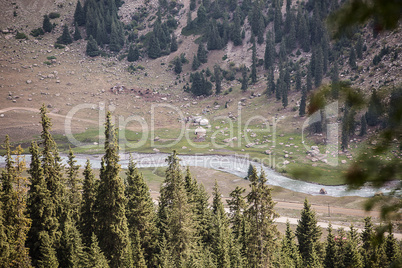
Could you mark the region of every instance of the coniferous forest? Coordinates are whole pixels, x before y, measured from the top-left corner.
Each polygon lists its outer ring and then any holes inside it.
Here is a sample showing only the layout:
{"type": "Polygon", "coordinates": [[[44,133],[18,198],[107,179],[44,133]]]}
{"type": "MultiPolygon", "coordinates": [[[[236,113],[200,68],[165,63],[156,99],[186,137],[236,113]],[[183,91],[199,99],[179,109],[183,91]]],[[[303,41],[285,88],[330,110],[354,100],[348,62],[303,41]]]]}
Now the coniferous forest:
{"type": "Polygon", "coordinates": [[[208,202],[209,197],[204,188],[191,174],[189,168],[185,170],[180,164],[180,159],[175,151],[166,159],[168,166],[156,205],[152,199],[143,177],[136,167],[135,159],[130,158],[125,180],[120,177],[119,152],[115,129],[111,122],[111,112],[106,115],[104,153],[98,178],[94,175],[90,161],[85,162],[82,181],[73,151],[69,150],[67,166],[62,165],[57,146],[51,134],[51,124],[46,107],[42,106],[40,114],[42,129],[40,140],[30,144],[31,163],[27,168],[28,178],[24,177],[25,163],[20,146],[11,152],[8,135],[4,141],[6,165],[1,175],[0,238],[0,267],[371,267],[398,267],[401,263],[400,242],[390,233],[382,239],[376,239],[375,228],[370,217],[365,218],[363,232],[359,234],[352,224],[349,230],[333,230],[329,224],[327,239],[322,238],[321,229],[317,224],[316,214],[306,198],[295,232],[291,229],[288,221],[285,234],[279,233],[274,221],[278,215],[265,174],[250,166],[247,178],[250,182],[250,190],[247,195],[244,188],[238,187],[232,192],[226,206],[222,200],[220,190],[216,181],[212,196],[212,204],[208,202]]]}

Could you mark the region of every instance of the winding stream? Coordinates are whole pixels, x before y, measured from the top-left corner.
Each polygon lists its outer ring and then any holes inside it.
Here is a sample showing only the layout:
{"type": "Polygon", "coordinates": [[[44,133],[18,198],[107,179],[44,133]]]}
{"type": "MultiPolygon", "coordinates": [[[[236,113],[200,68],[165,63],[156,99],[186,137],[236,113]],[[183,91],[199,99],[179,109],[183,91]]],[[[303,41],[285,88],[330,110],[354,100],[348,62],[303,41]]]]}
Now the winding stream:
{"type": "MultiPolygon", "coordinates": [[[[321,188],[325,188],[328,196],[340,197],[343,196],[355,196],[368,197],[372,196],[379,191],[386,193],[391,190],[387,188],[375,189],[368,187],[364,187],[360,189],[351,191],[347,191],[346,186],[327,186],[291,179],[281,175],[271,169],[256,162],[252,162],[246,158],[232,156],[208,155],[179,155],[182,166],[195,166],[213,169],[229,173],[242,178],[246,176],[250,162],[259,170],[263,169],[268,180],[268,184],[275,186],[279,186],[293,191],[310,194],[318,195],[321,188]]],[[[167,166],[166,158],[168,154],[159,153],[157,154],[137,154],[133,153],[133,158],[138,168],[153,167],[162,167],[167,166]]],[[[102,155],[92,155],[78,154],[76,156],[77,164],[83,167],[88,158],[92,164],[92,168],[99,169],[102,155]]],[[[129,154],[120,154],[120,163],[123,168],[127,168],[129,158],[129,154]]],[[[5,165],[5,158],[0,156],[0,167],[5,165]]],[[[67,155],[62,155],[63,164],[66,164],[67,159],[67,155]]]]}

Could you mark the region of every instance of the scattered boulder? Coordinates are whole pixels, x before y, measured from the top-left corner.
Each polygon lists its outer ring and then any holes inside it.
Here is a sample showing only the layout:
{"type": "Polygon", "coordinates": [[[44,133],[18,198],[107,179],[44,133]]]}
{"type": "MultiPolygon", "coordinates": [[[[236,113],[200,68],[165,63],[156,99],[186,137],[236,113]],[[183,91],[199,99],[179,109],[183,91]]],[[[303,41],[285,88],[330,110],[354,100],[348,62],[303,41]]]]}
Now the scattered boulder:
{"type": "Polygon", "coordinates": [[[319,192],[319,193],[325,195],[323,194],[327,194],[327,191],[323,188],[321,188],[319,192]]]}

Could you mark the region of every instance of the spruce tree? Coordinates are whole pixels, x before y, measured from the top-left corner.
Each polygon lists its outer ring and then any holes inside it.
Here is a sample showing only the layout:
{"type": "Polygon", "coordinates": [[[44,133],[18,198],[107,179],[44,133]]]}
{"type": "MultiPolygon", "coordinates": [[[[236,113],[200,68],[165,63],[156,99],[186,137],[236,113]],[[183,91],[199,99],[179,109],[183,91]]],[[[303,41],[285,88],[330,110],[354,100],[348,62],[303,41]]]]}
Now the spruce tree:
{"type": "Polygon", "coordinates": [[[127,219],[133,251],[133,257],[134,263],[142,263],[142,259],[147,262],[149,266],[155,265],[156,261],[155,256],[156,246],[156,235],[157,231],[156,226],[156,217],[154,204],[150,195],[148,186],[145,182],[143,177],[136,167],[131,156],[130,157],[127,171],[125,195],[128,201],[126,211],[127,219]]]}
{"type": "Polygon", "coordinates": [[[174,61],[173,59],[174,67],[175,74],[180,74],[182,71],[182,63],[179,57],[175,57],[174,61]]]}
{"type": "Polygon", "coordinates": [[[315,64],[314,67],[315,72],[314,76],[315,80],[315,87],[319,87],[321,84],[323,77],[323,55],[322,51],[321,46],[318,46],[316,50],[315,64]]]}
{"type": "Polygon", "coordinates": [[[97,235],[93,234],[91,236],[91,241],[90,245],[88,249],[88,258],[86,267],[101,268],[109,268],[109,263],[105,256],[101,250],[96,236],[97,235]]]}
{"type": "Polygon", "coordinates": [[[245,65],[243,65],[242,70],[242,78],[241,89],[244,93],[247,90],[248,86],[248,80],[247,69],[245,65]]]}
{"type": "Polygon", "coordinates": [[[196,55],[194,55],[192,65],[192,70],[194,70],[194,71],[198,69],[201,64],[196,55]]]}
{"type": "Polygon", "coordinates": [[[245,201],[245,199],[243,195],[245,191],[245,189],[241,187],[237,186],[230,194],[231,199],[227,201],[229,207],[230,213],[230,221],[232,225],[233,234],[235,239],[239,239],[241,235],[242,226],[244,217],[243,212],[246,209],[247,205],[245,201]]]}
{"type": "Polygon", "coordinates": [[[257,82],[257,71],[256,69],[257,61],[256,44],[254,40],[252,48],[252,58],[251,75],[251,83],[253,83],[253,84],[257,82]]]}
{"type": "Polygon", "coordinates": [[[307,92],[305,91],[307,91],[305,86],[303,86],[302,89],[302,93],[299,109],[299,116],[304,116],[306,111],[307,92]]]}
{"type": "Polygon", "coordinates": [[[49,15],[44,15],[43,25],[42,27],[45,32],[49,32],[49,34],[52,30],[53,28],[53,25],[52,25],[48,16],[49,15]]]}
{"type": "Polygon", "coordinates": [[[82,37],[78,27],[76,23],[75,27],[74,36],[73,35],[74,41],[76,41],[82,39],[82,37]]]}
{"type": "Polygon", "coordinates": [[[381,103],[380,99],[377,94],[376,89],[373,89],[373,90],[368,106],[368,110],[366,114],[366,118],[368,126],[375,126],[380,122],[380,118],[383,112],[382,104],[381,103]]]}
{"type": "Polygon", "coordinates": [[[90,35],[90,36],[87,43],[86,50],[86,54],[91,57],[95,57],[99,55],[100,55],[100,53],[97,42],[94,39],[92,35],[90,35]]]}
{"type": "Polygon", "coordinates": [[[52,240],[49,236],[48,232],[44,231],[40,231],[39,234],[38,241],[37,239],[36,243],[39,247],[39,249],[40,255],[36,256],[38,259],[36,266],[36,267],[41,268],[55,267],[59,267],[59,263],[56,255],[56,251],[52,245],[52,240]]]}
{"type": "Polygon", "coordinates": [[[112,51],[117,52],[119,52],[124,44],[124,36],[122,36],[123,34],[120,28],[121,27],[119,21],[112,20],[111,28],[110,41],[109,49],[112,51]],[[123,45],[121,41],[121,40],[123,40],[123,45]]]}
{"type": "Polygon", "coordinates": [[[387,257],[388,263],[389,266],[395,265],[395,267],[399,264],[401,263],[401,250],[398,244],[398,240],[394,237],[393,233],[391,233],[387,235],[385,242],[385,252],[387,257]]]}
{"type": "Polygon", "coordinates": [[[161,50],[160,45],[158,39],[155,34],[156,33],[152,33],[151,36],[148,47],[148,56],[152,59],[158,58],[160,56],[161,50]]]}
{"type": "Polygon", "coordinates": [[[296,70],[295,81],[296,85],[295,86],[296,91],[300,91],[302,88],[301,73],[299,64],[297,62],[296,66],[296,70]]]}
{"type": "Polygon", "coordinates": [[[213,190],[213,195],[212,212],[213,210],[211,233],[212,241],[211,248],[214,255],[216,259],[216,263],[218,267],[230,267],[230,257],[229,253],[231,240],[231,236],[228,219],[224,209],[217,181],[215,183],[213,190]]]}
{"type": "Polygon", "coordinates": [[[10,248],[7,237],[6,231],[6,227],[4,223],[3,212],[3,205],[1,199],[0,200],[0,263],[4,264],[5,266],[8,265],[10,252],[10,248]]]}
{"type": "Polygon", "coordinates": [[[367,134],[367,124],[366,117],[364,114],[361,116],[360,125],[361,126],[359,136],[365,136],[363,135],[367,134]]]}
{"type": "Polygon", "coordinates": [[[359,37],[356,44],[355,48],[357,57],[359,59],[363,59],[363,40],[361,36],[359,36],[359,37]]]}
{"type": "Polygon", "coordinates": [[[328,229],[327,241],[325,251],[325,257],[324,262],[323,264],[324,268],[336,268],[337,266],[338,259],[337,249],[336,245],[335,238],[332,232],[333,232],[332,226],[333,225],[329,224],[328,229]]]}
{"type": "Polygon", "coordinates": [[[331,73],[331,92],[332,98],[337,99],[338,99],[340,87],[339,82],[339,73],[337,61],[335,59],[334,64],[331,73]]]}
{"type": "Polygon", "coordinates": [[[124,194],[124,184],[119,174],[120,170],[118,148],[116,133],[111,121],[111,113],[108,111],[105,126],[105,142],[104,144],[105,154],[102,158],[100,173],[100,180],[96,199],[97,223],[97,236],[99,240],[99,244],[106,257],[110,262],[110,266],[115,267],[132,267],[131,248],[129,238],[129,233],[127,225],[126,210],[126,198],[124,194]]]}
{"type": "Polygon", "coordinates": [[[267,95],[271,95],[276,92],[275,88],[275,84],[274,71],[274,67],[270,67],[269,72],[268,70],[268,75],[267,86],[266,93],[267,95]]]}
{"type": "Polygon", "coordinates": [[[216,64],[214,67],[214,71],[215,85],[216,85],[215,90],[216,95],[219,95],[221,93],[222,87],[221,83],[222,83],[221,71],[219,65],[216,64]]]}
{"type": "Polygon", "coordinates": [[[307,69],[306,87],[306,91],[309,92],[311,89],[312,91],[312,79],[311,64],[308,64],[307,69]]]}
{"type": "Polygon", "coordinates": [[[242,44],[241,31],[241,20],[240,16],[241,10],[238,8],[237,8],[233,15],[234,17],[234,23],[232,29],[231,36],[231,40],[232,40],[234,45],[237,46],[241,45],[242,44]]]}
{"type": "Polygon", "coordinates": [[[167,157],[168,167],[166,170],[166,175],[165,180],[161,187],[158,212],[159,220],[159,224],[161,236],[166,238],[168,250],[171,255],[172,262],[176,267],[180,267],[190,260],[194,253],[193,250],[197,242],[194,233],[194,228],[193,215],[189,204],[185,187],[185,182],[181,171],[178,157],[176,151],[173,151],[173,154],[167,157]]]}
{"type": "Polygon", "coordinates": [[[267,180],[263,171],[261,171],[261,175],[259,177],[255,168],[253,168],[252,175],[249,177],[251,190],[247,196],[248,207],[246,211],[245,210],[246,219],[249,225],[249,229],[247,233],[246,244],[247,242],[246,257],[248,264],[252,267],[269,267],[273,259],[273,255],[275,243],[274,241],[277,234],[277,230],[274,224],[274,218],[278,217],[278,215],[274,210],[274,202],[271,195],[272,188],[267,185],[267,180]]]}
{"type": "Polygon", "coordinates": [[[97,189],[96,184],[95,177],[93,173],[89,159],[86,162],[85,168],[83,173],[84,177],[82,199],[82,203],[80,219],[80,230],[82,234],[82,239],[85,245],[90,246],[92,242],[92,237],[96,229],[95,205],[96,201],[96,195],[97,189]]]}
{"type": "Polygon", "coordinates": [[[75,156],[70,146],[69,152],[67,164],[68,164],[67,171],[67,176],[68,198],[68,202],[69,200],[68,206],[69,212],[71,215],[72,219],[76,222],[79,220],[80,210],[82,198],[81,194],[82,184],[82,180],[78,177],[78,173],[80,166],[76,164],[75,156]]]}
{"type": "Polygon", "coordinates": [[[314,267],[318,266],[318,259],[316,254],[319,241],[321,234],[321,230],[317,224],[317,220],[315,212],[311,208],[311,206],[306,198],[304,202],[304,207],[301,213],[301,218],[298,222],[296,230],[296,236],[298,240],[299,247],[299,251],[302,257],[303,263],[305,267],[309,266],[314,267]]]}
{"type": "Polygon", "coordinates": [[[282,13],[280,7],[276,7],[275,9],[274,22],[275,44],[276,43],[278,43],[282,41],[282,13]]]}
{"type": "Polygon", "coordinates": [[[288,93],[290,90],[290,73],[287,67],[285,73],[284,78],[284,82],[282,92],[282,104],[284,108],[286,108],[288,104],[288,93]]]}
{"type": "Polygon", "coordinates": [[[130,240],[132,240],[132,244],[133,260],[135,267],[141,268],[145,268],[147,267],[143,252],[144,251],[141,245],[141,240],[140,235],[138,230],[135,230],[134,235],[134,237],[130,240]]]}
{"type": "Polygon", "coordinates": [[[273,41],[271,32],[268,32],[267,35],[266,40],[266,44],[264,58],[264,66],[267,70],[273,66],[275,58],[275,49],[273,41]]]}
{"type": "Polygon", "coordinates": [[[301,258],[296,244],[294,240],[294,235],[290,227],[290,225],[289,221],[287,221],[286,226],[285,236],[282,240],[281,245],[281,253],[283,262],[286,262],[287,267],[301,267],[301,258]]]}
{"type": "Polygon", "coordinates": [[[175,34],[173,32],[172,34],[171,41],[170,52],[174,52],[177,51],[178,47],[177,39],[175,34]]]}
{"type": "Polygon", "coordinates": [[[74,21],[76,25],[77,26],[81,26],[85,24],[85,13],[83,8],[82,7],[80,0],[78,0],[77,3],[74,14],[74,21]]]}
{"type": "Polygon", "coordinates": [[[204,46],[203,43],[200,43],[198,47],[197,53],[197,57],[200,63],[206,63],[208,59],[207,55],[207,51],[206,51],[204,46]]]}
{"type": "Polygon", "coordinates": [[[72,43],[73,41],[69,32],[68,26],[65,24],[63,28],[63,32],[61,36],[57,39],[57,43],[67,45],[72,43]]]}
{"type": "Polygon", "coordinates": [[[130,45],[128,54],[127,58],[128,62],[133,62],[138,60],[139,58],[139,54],[137,46],[130,45]]]}

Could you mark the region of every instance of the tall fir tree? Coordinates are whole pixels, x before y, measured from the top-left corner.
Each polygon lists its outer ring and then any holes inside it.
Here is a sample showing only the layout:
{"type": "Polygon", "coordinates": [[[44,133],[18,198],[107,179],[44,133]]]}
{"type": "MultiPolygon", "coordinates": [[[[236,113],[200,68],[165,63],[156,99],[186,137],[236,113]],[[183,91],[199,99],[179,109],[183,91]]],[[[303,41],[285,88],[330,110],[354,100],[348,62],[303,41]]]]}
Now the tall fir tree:
{"type": "Polygon", "coordinates": [[[95,179],[95,175],[93,173],[89,159],[86,162],[85,168],[83,173],[84,177],[82,199],[82,206],[80,212],[81,212],[80,219],[80,230],[82,234],[82,239],[85,246],[90,247],[92,241],[92,237],[96,230],[96,213],[95,209],[96,199],[97,187],[95,179]]]}
{"type": "Polygon", "coordinates": [[[380,118],[383,112],[383,108],[379,97],[378,97],[376,89],[373,89],[373,91],[369,101],[368,108],[366,115],[367,124],[370,126],[375,126],[379,124],[380,120],[380,118]]]}
{"type": "Polygon", "coordinates": [[[339,81],[339,73],[337,61],[335,59],[331,73],[331,92],[332,98],[337,99],[338,99],[339,95],[340,86],[339,81]]]}
{"type": "Polygon", "coordinates": [[[76,2],[77,3],[74,14],[74,21],[77,26],[83,26],[85,23],[85,13],[80,1],[80,0],[76,2]]]}
{"type": "Polygon", "coordinates": [[[307,69],[306,86],[306,90],[308,93],[311,89],[312,91],[312,77],[311,64],[308,64],[307,69]]]}
{"type": "Polygon", "coordinates": [[[159,41],[154,32],[151,35],[148,47],[148,56],[152,59],[158,58],[160,56],[161,50],[160,46],[159,41]]]}
{"type": "Polygon", "coordinates": [[[266,44],[264,58],[264,66],[267,70],[271,67],[273,66],[275,58],[275,49],[273,41],[271,32],[268,32],[267,35],[266,40],[266,44]]]}
{"type": "Polygon", "coordinates": [[[298,222],[296,230],[296,236],[298,240],[299,247],[299,251],[302,257],[304,267],[319,267],[320,265],[317,254],[317,249],[320,237],[321,237],[321,231],[317,223],[316,213],[312,210],[311,206],[306,198],[304,202],[304,207],[301,213],[301,218],[298,222]]]}
{"type": "Polygon", "coordinates": [[[233,17],[234,22],[232,27],[231,36],[231,40],[232,40],[234,45],[237,46],[241,45],[242,44],[241,31],[241,11],[239,7],[238,7],[234,13],[234,19],[233,17]]]}
{"type": "Polygon", "coordinates": [[[0,198],[0,263],[4,264],[5,266],[8,265],[9,258],[10,252],[10,246],[8,242],[6,231],[6,227],[4,223],[4,217],[2,200],[0,198]]]}
{"type": "Polygon", "coordinates": [[[88,248],[88,254],[87,267],[100,268],[109,268],[109,263],[105,256],[101,250],[96,236],[97,235],[93,234],[92,233],[90,246],[88,248]]]}
{"type": "Polygon", "coordinates": [[[357,68],[356,59],[357,61],[356,56],[356,52],[354,48],[353,47],[350,49],[349,60],[349,64],[352,69],[356,69],[357,68]]]}
{"type": "Polygon", "coordinates": [[[302,93],[299,109],[299,116],[304,116],[306,112],[306,107],[307,95],[307,91],[305,86],[303,86],[302,89],[302,93]]]}
{"type": "Polygon", "coordinates": [[[216,64],[214,67],[214,71],[215,85],[215,91],[216,95],[219,95],[221,93],[222,89],[222,78],[221,71],[219,65],[216,64]]]}
{"type": "Polygon", "coordinates": [[[74,37],[74,41],[76,41],[82,39],[82,37],[79,29],[76,23],[74,33],[73,39],[74,37]]]}
{"type": "Polygon", "coordinates": [[[323,264],[324,268],[336,268],[337,266],[338,260],[337,245],[336,247],[335,237],[333,233],[332,225],[330,223],[327,229],[328,230],[327,241],[325,251],[325,258],[323,264]]]}
{"type": "Polygon", "coordinates": [[[253,83],[253,84],[257,82],[257,72],[256,67],[257,63],[257,59],[256,44],[254,40],[252,48],[252,58],[251,75],[250,73],[251,79],[251,83],[253,83]]]}
{"type": "Polygon", "coordinates": [[[266,92],[267,95],[271,95],[276,92],[275,87],[275,82],[274,71],[274,67],[270,67],[268,71],[267,87],[266,92]]]}
{"type": "Polygon", "coordinates": [[[323,69],[324,71],[323,62],[323,55],[322,51],[321,46],[318,46],[316,50],[315,65],[315,69],[314,67],[315,72],[314,76],[315,80],[314,79],[315,85],[315,87],[319,87],[321,84],[323,77],[323,69]]]}
{"type": "Polygon", "coordinates": [[[49,32],[50,33],[53,29],[53,25],[51,23],[48,15],[44,15],[43,25],[42,27],[45,32],[49,32]]]}
{"type": "Polygon", "coordinates": [[[361,117],[360,124],[360,131],[359,136],[363,136],[367,134],[367,123],[365,114],[364,113],[361,117]]]}
{"type": "Polygon", "coordinates": [[[294,240],[294,235],[290,227],[290,225],[289,221],[287,221],[285,235],[281,242],[281,248],[280,248],[282,260],[283,264],[287,266],[284,267],[301,267],[301,258],[296,244],[294,240]]]}
{"type": "Polygon", "coordinates": [[[91,34],[90,36],[87,43],[86,50],[86,54],[91,57],[95,57],[100,55],[101,52],[99,50],[98,45],[96,41],[91,34]]]}
{"type": "Polygon", "coordinates": [[[250,267],[268,267],[272,264],[275,242],[274,242],[278,232],[274,223],[274,219],[279,216],[274,209],[275,202],[272,199],[271,193],[272,189],[266,184],[267,180],[263,171],[262,170],[260,176],[257,175],[257,170],[253,167],[252,175],[249,177],[251,190],[247,196],[248,207],[245,212],[247,221],[249,225],[249,229],[247,233],[247,240],[246,258],[250,267]]]}
{"type": "Polygon", "coordinates": [[[204,44],[202,43],[200,43],[198,47],[197,53],[197,57],[200,63],[206,63],[208,59],[207,52],[205,49],[204,44]]]}
{"type": "Polygon", "coordinates": [[[248,85],[248,81],[247,68],[244,64],[242,67],[242,78],[241,89],[243,92],[247,91],[248,85]]]}
{"type": "Polygon", "coordinates": [[[80,211],[82,199],[81,193],[82,187],[82,180],[79,178],[78,173],[80,166],[76,164],[75,156],[70,146],[69,152],[67,164],[68,164],[67,171],[67,184],[68,194],[67,192],[68,198],[68,205],[69,213],[71,213],[71,216],[76,223],[79,219],[80,211]]]}
{"type": "Polygon", "coordinates": [[[137,46],[130,45],[128,54],[127,58],[128,62],[133,62],[138,60],[139,59],[139,55],[138,48],[137,46]]]}
{"type": "Polygon", "coordinates": [[[120,170],[118,149],[118,145],[116,135],[116,131],[112,123],[112,115],[108,111],[105,126],[105,141],[104,145],[105,153],[101,160],[100,179],[96,200],[97,222],[97,236],[99,240],[99,244],[106,257],[110,262],[110,266],[115,267],[132,267],[131,248],[129,238],[129,233],[127,225],[126,210],[126,205],[127,201],[124,192],[124,186],[123,181],[119,174],[120,170]]]}
{"type": "Polygon", "coordinates": [[[126,174],[126,182],[125,195],[128,201],[126,211],[127,219],[133,251],[133,257],[134,263],[142,263],[142,258],[150,266],[156,265],[156,236],[157,232],[156,225],[156,217],[154,204],[150,195],[148,186],[145,182],[143,177],[136,167],[131,156],[130,157],[128,168],[126,174]]]}
{"type": "Polygon", "coordinates": [[[176,35],[173,32],[172,34],[171,41],[170,52],[174,52],[178,50],[178,46],[177,39],[176,35]]]}
{"type": "Polygon", "coordinates": [[[296,84],[295,87],[296,91],[300,91],[302,88],[301,74],[300,67],[300,66],[297,62],[296,66],[295,83],[296,84]]]}
{"type": "Polygon", "coordinates": [[[61,36],[57,39],[57,43],[67,45],[72,43],[73,41],[69,32],[69,30],[67,25],[66,23],[63,27],[63,31],[61,36]]]}

